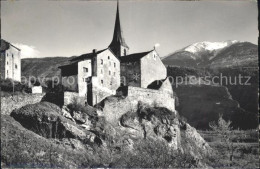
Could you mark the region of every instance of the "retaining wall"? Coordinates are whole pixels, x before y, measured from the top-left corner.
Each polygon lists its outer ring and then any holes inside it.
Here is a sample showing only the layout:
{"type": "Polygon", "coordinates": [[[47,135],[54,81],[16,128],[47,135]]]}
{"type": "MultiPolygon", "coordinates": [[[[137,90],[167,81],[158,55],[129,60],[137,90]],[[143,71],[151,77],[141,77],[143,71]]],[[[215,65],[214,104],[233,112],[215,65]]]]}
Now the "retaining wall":
{"type": "Polygon", "coordinates": [[[28,104],[34,104],[41,101],[43,97],[46,94],[25,94],[23,95],[16,95],[12,97],[12,96],[5,97],[1,97],[1,114],[5,114],[9,115],[12,111],[12,110],[17,109],[28,104]]]}

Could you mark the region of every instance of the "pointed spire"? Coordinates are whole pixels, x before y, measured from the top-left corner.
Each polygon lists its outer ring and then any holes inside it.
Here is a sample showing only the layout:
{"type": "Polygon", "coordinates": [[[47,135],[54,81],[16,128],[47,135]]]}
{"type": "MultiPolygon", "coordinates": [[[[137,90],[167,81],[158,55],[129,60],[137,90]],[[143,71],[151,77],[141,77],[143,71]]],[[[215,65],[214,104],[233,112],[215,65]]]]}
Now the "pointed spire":
{"type": "Polygon", "coordinates": [[[119,11],[119,1],[117,0],[117,7],[116,18],[115,22],[114,33],[112,41],[110,45],[109,46],[109,47],[113,47],[112,48],[119,45],[123,46],[127,48],[129,48],[125,42],[124,37],[123,39],[123,34],[121,28],[120,22],[119,11]]]}

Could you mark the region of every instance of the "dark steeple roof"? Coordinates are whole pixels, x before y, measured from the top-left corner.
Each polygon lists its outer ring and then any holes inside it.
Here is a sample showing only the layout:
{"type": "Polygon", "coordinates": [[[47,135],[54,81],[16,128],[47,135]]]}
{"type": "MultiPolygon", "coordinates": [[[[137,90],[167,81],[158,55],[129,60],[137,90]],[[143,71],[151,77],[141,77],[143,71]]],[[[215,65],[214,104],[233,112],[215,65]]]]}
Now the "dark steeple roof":
{"type": "Polygon", "coordinates": [[[122,31],[120,23],[119,10],[119,4],[117,0],[117,8],[116,17],[114,31],[113,38],[111,44],[108,46],[111,47],[120,45],[128,48],[129,48],[127,44],[125,42],[125,40],[124,40],[122,31]]]}

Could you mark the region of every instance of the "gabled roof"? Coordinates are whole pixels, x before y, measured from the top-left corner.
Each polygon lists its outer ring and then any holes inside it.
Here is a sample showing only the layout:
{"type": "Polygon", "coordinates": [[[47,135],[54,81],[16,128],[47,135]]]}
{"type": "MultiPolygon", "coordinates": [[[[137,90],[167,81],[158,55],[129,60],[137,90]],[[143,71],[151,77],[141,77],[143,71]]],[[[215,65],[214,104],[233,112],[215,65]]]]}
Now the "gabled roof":
{"type": "Polygon", "coordinates": [[[57,67],[60,68],[64,68],[72,66],[77,65],[77,63],[80,61],[70,61],[72,62],[59,66],[57,67]]]}
{"type": "Polygon", "coordinates": [[[134,62],[140,60],[140,59],[148,54],[154,50],[150,50],[150,51],[140,53],[136,53],[124,56],[120,58],[122,63],[127,62],[134,62]]]}
{"type": "Polygon", "coordinates": [[[9,49],[10,47],[11,46],[15,48],[20,51],[21,49],[18,48],[10,43],[3,39],[1,39],[1,46],[0,51],[4,51],[9,49]]]}
{"type": "Polygon", "coordinates": [[[70,60],[72,62],[76,62],[74,61],[78,62],[82,60],[89,59],[90,59],[97,56],[97,54],[98,54],[106,50],[108,48],[101,50],[100,50],[94,53],[92,52],[93,53],[89,53],[83,54],[70,60]]]}
{"type": "Polygon", "coordinates": [[[116,45],[121,45],[125,47],[129,48],[124,39],[123,34],[120,23],[119,10],[119,4],[117,0],[117,8],[116,17],[114,31],[113,38],[111,44],[110,43],[109,47],[118,46],[116,45]]]}

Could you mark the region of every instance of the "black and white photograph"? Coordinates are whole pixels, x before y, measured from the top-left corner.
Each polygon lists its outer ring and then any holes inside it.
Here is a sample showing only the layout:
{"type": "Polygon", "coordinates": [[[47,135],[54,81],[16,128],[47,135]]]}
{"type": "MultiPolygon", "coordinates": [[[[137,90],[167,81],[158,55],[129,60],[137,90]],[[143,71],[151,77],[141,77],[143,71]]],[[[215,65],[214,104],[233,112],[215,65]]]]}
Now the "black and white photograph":
{"type": "Polygon", "coordinates": [[[181,168],[214,168],[250,169],[259,168],[259,69],[258,42],[259,38],[258,5],[257,0],[86,0],[1,0],[1,79],[0,83],[1,105],[1,168],[181,168]]]}

